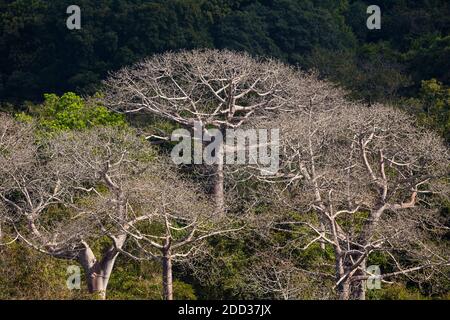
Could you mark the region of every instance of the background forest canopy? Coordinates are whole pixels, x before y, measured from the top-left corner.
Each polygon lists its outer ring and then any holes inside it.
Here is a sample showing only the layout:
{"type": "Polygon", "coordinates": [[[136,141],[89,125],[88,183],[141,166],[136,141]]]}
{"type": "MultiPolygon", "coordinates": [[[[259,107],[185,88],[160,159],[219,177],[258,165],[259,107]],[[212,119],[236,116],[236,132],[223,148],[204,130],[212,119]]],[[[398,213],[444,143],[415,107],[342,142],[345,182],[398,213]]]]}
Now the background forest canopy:
{"type": "Polygon", "coordinates": [[[76,3],[82,8],[82,29],[70,31],[66,27],[66,8],[72,3],[67,0],[52,1],[34,0],[1,0],[0,8],[0,101],[13,103],[8,109],[26,110],[25,101],[42,102],[44,92],[60,94],[70,91],[83,95],[94,93],[108,73],[155,53],[181,49],[210,48],[241,50],[256,55],[273,57],[305,69],[316,68],[322,75],[352,90],[352,97],[370,102],[393,100],[403,105],[410,111],[421,114],[424,122],[438,128],[448,139],[449,119],[450,21],[450,3],[444,0],[394,1],[377,1],[382,13],[382,30],[368,30],[366,25],[368,1],[336,0],[167,0],[154,1],[132,0],[103,0],[95,1],[81,0],[76,3]]]}
{"type": "MultiPolygon", "coordinates": [[[[77,219],[80,208],[97,212],[115,234],[92,233],[86,244],[74,238],[64,239],[73,249],[68,257],[56,246],[45,255],[19,242],[0,247],[0,299],[90,299],[93,292],[108,288],[108,298],[129,299],[209,299],[248,298],[303,299],[327,299],[343,293],[333,278],[333,264],[341,245],[316,243],[306,246],[315,233],[300,224],[317,224],[321,218],[299,215],[307,204],[290,199],[271,199],[247,209],[259,192],[269,192],[252,180],[232,191],[242,192],[242,203],[233,203],[233,211],[255,214],[259,223],[246,216],[236,220],[219,223],[221,230],[231,230],[228,236],[211,235],[198,246],[207,253],[186,263],[174,263],[171,293],[167,292],[167,253],[164,248],[136,237],[136,247],[122,243],[120,229],[107,213],[111,201],[121,203],[122,190],[132,204],[143,208],[160,205],[139,200],[139,196],[161,199],[181,177],[185,184],[168,204],[181,212],[199,212],[198,217],[184,216],[173,222],[173,228],[164,229],[165,214],[157,214],[150,224],[138,227],[141,233],[159,236],[172,231],[180,244],[190,235],[183,230],[200,222],[205,236],[217,227],[209,219],[210,202],[193,194],[200,191],[205,173],[184,168],[178,172],[158,158],[173,145],[163,144],[149,148],[141,136],[169,132],[181,124],[153,115],[134,114],[128,117],[113,111],[115,99],[127,89],[120,87],[121,70],[156,54],[195,49],[229,49],[256,57],[268,57],[303,70],[317,70],[318,79],[305,72],[304,92],[294,96],[299,99],[310,90],[324,89],[331,97],[318,97],[317,105],[327,100],[345,104],[342,91],[319,81],[326,79],[346,89],[345,102],[376,108],[394,138],[398,133],[405,140],[367,141],[375,145],[387,143],[387,149],[418,139],[412,148],[403,151],[412,159],[428,148],[437,154],[421,160],[433,164],[430,170],[449,170],[444,148],[433,134],[416,128],[424,126],[450,142],[450,4],[447,0],[377,1],[382,13],[381,30],[367,30],[367,7],[373,1],[331,0],[122,0],[76,1],[82,13],[82,30],[68,30],[66,9],[74,1],[0,0],[0,114],[3,125],[40,156],[36,159],[20,148],[14,152],[34,166],[25,173],[46,185],[51,180],[77,179],[98,190],[98,197],[75,194],[83,200],[67,211],[53,204],[42,209],[38,227],[47,226],[49,216],[55,219],[44,232],[58,231],[65,218],[77,219]],[[103,272],[105,260],[115,264],[109,283],[87,283],[88,289],[69,291],[66,286],[66,267],[76,261],[83,265],[83,259],[74,254],[80,247],[98,260],[95,266],[84,266],[84,276],[103,272]],[[125,189],[118,191],[102,172],[102,168],[69,172],[69,155],[87,163],[103,164],[120,157],[122,151],[136,167],[119,164],[111,173],[125,189]],[[297,208],[278,212],[284,220],[271,219],[270,212],[283,204],[285,200],[297,208]],[[148,162],[155,167],[141,177],[135,169],[148,162]],[[330,276],[310,277],[308,270],[313,267],[330,276]],[[98,146],[113,146],[112,154],[99,152],[98,146]],[[380,107],[378,103],[388,104],[407,112],[380,107]],[[118,246],[123,251],[116,260],[111,258],[118,246]],[[261,231],[261,225],[272,225],[272,232],[261,231]],[[266,248],[283,247],[274,255],[266,248]],[[55,165],[59,168],[58,177],[50,173],[55,165]],[[47,163],[48,158],[53,151],[58,157],[47,163]],[[93,149],[97,159],[89,158],[93,149]]],[[[374,251],[363,263],[379,265],[384,273],[396,273],[399,266],[408,267],[429,259],[431,265],[449,252],[450,224],[447,183],[443,198],[424,197],[426,205],[405,220],[418,222],[405,231],[412,243],[405,243],[390,234],[404,216],[388,215],[383,222],[388,237],[393,237],[391,248],[374,251]],[[433,253],[431,258],[412,244],[417,239],[423,240],[433,253]]],[[[420,271],[417,276],[401,275],[391,284],[383,283],[382,289],[360,293],[358,288],[350,289],[351,298],[386,299],[408,299],[449,298],[450,278],[448,268],[437,272],[420,271]]],[[[370,109],[364,109],[360,118],[349,118],[340,112],[333,114],[343,125],[317,134],[317,153],[324,142],[332,155],[334,143],[343,143],[343,149],[351,154],[345,124],[364,138],[367,130],[356,125],[361,120],[373,121],[370,109]],[[329,135],[343,135],[334,141],[328,141],[329,135]]],[[[363,222],[368,211],[360,210],[338,219],[323,210],[323,219],[335,219],[349,238],[364,239],[363,222]]],[[[293,136],[286,144],[305,143],[306,127],[292,127],[288,121],[264,123],[282,127],[293,136]]],[[[404,209],[402,200],[413,198],[405,186],[388,210],[404,209]]],[[[387,169],[386,185],[375,187],[382,191],[404,173],[401,165],[399,170],[387,169]]],[[[321,109],[308,111],[314,114],[312,125],[328,124],[321,109]]],[[[357,195],[374,192],[363,180],[358,182],[357,195]]],[[[12,189],[6,195],[20,198],[21,189],[12,189]]],[[[63,188],[60,195],[72,200],[73,193],[63,188]]],[[[181,246],[183,254],[192,249],[190,241],[181,246]]],[[[0,226],[0,239],[4,236],[11,230],[0,226]]],[[[344,178],[331,175],[338,185],[344,178]]],[[[44,185],[33,185],[40,193],[44,185]]],[[[96,224],[88,219],[82,226],[96,224]]],[[[75,222],[71,230],[80,233],[75,222]]],[[[371,155],[370,161],[377,161],[377,155],[371,155]]],[[[284,80],[289,84],[290,70],[284,80]]],[[[340,168],[339,158],[333,168],[340,168]]],[[[331,155],[319,153],[325,159],[331,155]]],[[[291,170],[290,163],[283,169],[291,170]]]]}

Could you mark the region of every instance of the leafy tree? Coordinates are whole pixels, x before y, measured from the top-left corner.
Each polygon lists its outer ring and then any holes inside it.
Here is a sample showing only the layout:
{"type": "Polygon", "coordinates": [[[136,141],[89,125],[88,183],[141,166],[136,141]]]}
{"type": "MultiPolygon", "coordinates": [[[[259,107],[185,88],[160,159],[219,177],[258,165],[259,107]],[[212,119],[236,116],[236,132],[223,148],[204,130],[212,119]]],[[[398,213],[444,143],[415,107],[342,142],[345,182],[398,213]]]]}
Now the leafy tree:
{"type": "Polygon", "coordinates": [[[450,87],[444,85],[435,79],[431,79],[422,81],[422,84],[419,97],[415,99],[410,99],[409,103],[415,106],[419,117],[419,121],[423,124],[436,129],[438,131],[446,138],[447,142],[450,141],[450,87]]]}
{"type": "MultiPolygon", "coordinates": [[[[60,97],[55,94],[45,94],[43,104],[31,107],[31,114],[37,114],[39,125],[45,130],[53,132],[72,130],[82,130],[92,128],[98,126],[117,126],[122,127],[126,124],[124,116],[120,114],[111,112],[105,107],[97,104],[91,99],[84,99],[72,92],[67,92],[60,97]]],[[[23,113],[18,115],[19,119],[26,121],[26,114],[23,113]]]]}

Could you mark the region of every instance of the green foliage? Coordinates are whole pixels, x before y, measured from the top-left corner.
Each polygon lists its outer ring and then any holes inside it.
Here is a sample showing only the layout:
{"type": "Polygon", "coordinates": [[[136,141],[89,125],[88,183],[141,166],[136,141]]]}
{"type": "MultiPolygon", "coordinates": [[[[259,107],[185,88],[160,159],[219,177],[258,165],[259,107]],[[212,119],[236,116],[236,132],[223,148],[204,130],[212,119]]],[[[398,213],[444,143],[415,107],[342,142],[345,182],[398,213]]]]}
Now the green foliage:
{"type": "Polygon", "coordinates": [[[359,211],[349,215],[344,215],[338,218],[337,220],[340,226],[341,226],[346,230],[351,230],[351,233],[355,232],[356,233],[360,233],[362,230],[364,223],[367,219],[369,215],[369,212],[365,211],[359,211]]]}
{"type": "Polygon", "coordinates": [[[420,119],[428,125],[433,126],[439,130],[444,137],[448,140],[450,139],[450,87],[444,85],[435,79],[432,79],[427,81],[422,81],[422,85],[420,97],[424,108],[424,112],[421,116],[420,119]]]}
{"type": "MultiPolygon", "coordinates": [[[[109,299],[128,300],[159,300],[163,299],[163,288],[161,275],[162,271],[160,264],[155,261],[137,262],[121,256],[118,260],[109,283],[109,291],[108,295],[109,299]]],[[[197,300],[193,287],[191,285],[174,278],[173,286],[174,292],[174,299],[179,300],[197,300]]]]}
{"type": "Polygon", "coordinates": [[[421,294],[417,288],[408,288],[403,284],[399,283],[397,284],[382,284],[382,289],[370,290],[367,291],[367,298],[371,300],[425,300],[429,299],[421,294]]]}
{"type": "MultiPolygon", "coordinates": [[[[0,300],[17,299],[32,300],[36,299],[79,300],[88,300],[96,298],[88,293],[83,273],[81,277],[81,290],[69,290],[66,285],[68,265],[78,265],[71,261],[58,260],[40,253],[15,241],[15,244],[0,248],[0,300]]],[[[134,299],[162,299],[162,289],[161,266],[156,262],[135,262],[124,257],[120,257],[110,280],[108,295],[109,299],[129,300],[134,299]]],[[[192,286],[175,278],[174,283],[175,299],[186,300],[195,300],[196,296],[192,286]]],[[[94,247],[98,251],[107,241],[101,239],[94,247]]]]}
{"type": "Polygon", "coordinates": [[[209,273],[200,279],[190,277],[188,273],[185,278],[194,283],[197,290],[199,299],[248,299],[255,298],[245,291],[246,281],[242,273],[245,267],[249,265],[253,250],[248,245],[250,242],[247,234],[243,234],[239,239],[215,238],[211,238],[209,245],[213,248],[211,255],[205,263],[204,269],[209,273]]]}
{"type": "Polygon", "coordinates": [[[339,74],[331,73],[332,77],[343,84],[361,92],[360,97],[372,100],[384,99],[384,89],[390,96],[406,86],[415,93],[422,79],[436,78],[447,84],[449,80],[449,47],[450,19],[446,13],[450,11],[450,4],[444,0],[422,1],[378,1],[383,13],[381,30],[367,30],[366,25],[368,1],[359,0],[337,1],[258,0],[254,1],[242,0],[229,1],[193,0],[128,0],[124,1],[100,0],[95,2],[83,0],[77,3],[82,9],[82,30],[68,30],[64,22],[70,1],[34,1],[14,0],[0,3],[0,101],[22,102],[26,100],[38,101],[47,90],[59,94],[70,91],[91,94],[98,90],[100,82],[110,71],[135,62],[145,56],[170,50],[210,47],[244,50],[255,54],[275,57],[303,67],[311,67],[311,59],[322,59],[323,63],[313,64],[325,75],[330,75],[330,64],[339,74]],[[381,52],[379,48],[389,48],[390,53],[381,52]],[[410,78],[414,81],[411,87],[407,82],[410,78]],[[368,97],[369,90],[376,91],[368,97]]]}
{"type": "Polygon", "coordinates": [[[68,266],[75,263],[67,261],[56,260],[48,256],[38,253],[34,250],[15,242],[14,244],[0,248],[0,300],[5,299],[85,299],[90,298],[86,289],[72,291],[67,288],[66,283],[67,276],[66,272],[68,266]]]}
{"type": "Polygon", "coordinates": [[[444,36],[440,36],[439,34],[431,33],[418,38],[413,41],[410,49],[405,53],[402,56],[408,67],[408,69],[416,83],[420,83],[422,79],[436,78],[447,84],[450,83],[450,35],[444,36]]]}
{"type": "Polygon", "coordinates": [[[378,101],[391,100],[396,97],[399,92],[408,87],[411,83],[409,77],[405,71],[405,67],[398,62],[398,57],[388,43],[379,43],[375,44],[363,44],[356,50],[330,51],[320,48],[315,49],[307,59],[307,66],[319,70],[323,76],[341,84],[351,91],[351,97],[364,100],[370,103],[378,101]]]}
{"type": "Polygon", "coordinates": [[[31,123],[33,121],[33,117],[31,115],[27,114],[24,112],[20,112],[15,115],[16,120],[23,123],[31,123]]]}
{"type": "Polygon", "coordinates": [[[125,121],[122,115],[111,112],[105,107],[89,103],[74,93],[68,92],[60,97],[54,94],[44,94],[45,101],[38,111],[39,115],[39,123],[45,130],[53,132],[68,130],[82,130],[97,126],[125,126],[125,121]]]}
{"type": "Polygon", "coordinates": [[[436,79],[432,79],[428,80],[421,81],[421,89],[418,97],[407,100],[406,104],[412,108],[412,111],[418,114],[419,122],[424,125],[436,129],[449,143],[450,139],[450,87],[445,85],[436,79]]]}
{"type": "MultiPolygon", "coordinates": [[[[146,56],[168,50],[210,47],[244,50],[256,55],[271,56],[304,68],[315,68],[323,75],[351,90],[351,97],[369,102],[392,101],[402,96],[408,109],[418,115],[420,123],[433,128],[450,142],[450,15],[450,2],[445,0],[383,0],[376,2],[382,9],[382,30],[367,30],[366,25],[368,1],[358,0],[333,1],[263,0],[151,0],[103,0],[93,1],[81,0],[76,3],[82,8],[82,30],[70,31],[65,27],[66,9],[72,1],[12,0],[0,2],[0,110],[16,113],[16,120],[27,123],[36,119],[43,134],[53,134],[67,130],[83,130],[98,126],[126,126],[125,117],[111,112],[91,99],[83,99],[80,95],[97,93],[100,82],[110,71],[135,62],[146,56]],[[30,114],[22,112],[28,105],[17,107],[26,100],[43,103],[30,106],[30,114]]],[[[66,267],[73,262],[61,261],[39,254],[17,243],[8,247],[0,247],[0,299],[89,299],[85,291],[71,292],[65,287],[66,267]]],[[[245,288],[245,278],[242,273],[253,263],[255,250],[267,246],[266,240],[256,239],[250,232],[237,239],[210,239],[211,255],[217,266],[208,270],[210,280],[204,283],[186,273],[174,282],[175,299],[213,298],[254,298],[245,288]]],[[[162,299],[161,268],[158,262],[137,263],[120,256],[110,282],[109,299],[162,299]]],[[[372,299],[423,299],[427,293],[405,282],[393,285],[383,284],[382,290],[370,290],[367,295],[372,299]]],[[[332,265],[334,254],[328,245],[324,251],[315,243],[306,250],[292,250],[291,254],[300,267],[319,264],[332,265]]],[[[147,115],[135,115],[130,122],[147,133],[164,136],[176,128],[173,124],[147,115]]],[[[381,266],[384,272],[390,270],[389,259],[380,252],[370,254],[368,263],[381,266]]],[[[357,213],[349,220],[339,221],[343,227],[358,230],[367,213],[357,213]]],[[[281,246],[293,240],[293,236],[283,232],[272,232],[269,240],[281,246]]],[[[46,214],[56,221],[68,215],[62,208],[52,207],[46,214]]],[[[92,246],[97,254],[111,242],[103,237],[92,246]]],[[[297,225],[291,231],[311,236],[309,228],[297,225]]],[[[254,210],[256,215],[272,210],[270,205],[264,204],[254,210]]],[[[151,160],[153,155],[141,155],[143,160],[151,160]]],[[[306,215],[298,217],[292,219],[315,219],[306,215]]],[[[149,225],[148,230],[155,231],[158,225],[149,225]]],[[[448,215],[448,205],[444,214],[448,215]]]]}

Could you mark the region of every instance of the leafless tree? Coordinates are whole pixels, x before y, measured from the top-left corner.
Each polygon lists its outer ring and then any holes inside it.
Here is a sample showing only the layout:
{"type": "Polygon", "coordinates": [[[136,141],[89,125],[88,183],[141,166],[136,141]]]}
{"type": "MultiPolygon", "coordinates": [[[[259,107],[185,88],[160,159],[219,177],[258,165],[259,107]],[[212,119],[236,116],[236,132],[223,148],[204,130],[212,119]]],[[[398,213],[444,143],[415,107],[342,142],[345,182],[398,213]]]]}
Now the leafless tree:
{"type": "Polygon", "coordinates": [[[296,220],[280,218],[271,225],[277,229],[299,235],[305,250],[316,243],[333,247],[335,258],[335,284],[341,299],[365,299],[365,280],[374,275],[368,274],[366,264],[371,254],[379,252],[387,256],[397,270],[380,276],[379,281],[402,275],[410,276],[415,270],[439,270],[450,264],[448,248],[436,246],[436,241],[447,228],[441,223],[434,200],[436,196],[448,196],[448,150],[435,134],[417,127],[413,119],[399,110],[379,105],[367,107],[345,101],[344,96],[339,90],[328,86],[328,90],[319,91],[296,102],[298,111],[261,125],[281,128],[282,168],[276,177],[258,177],[273,186],[274,197],[287,208],[302,213],[304,219],[296,220]],[[305,240],[305,231],[299,227],[307,227],[312,232],[310,240],[305,240]],[[405,257],[409,264],[405,266],[398,255],[405,257]]]}
{"type": "Polygon", "coordinates": [[[127,192],[133,192],[122,188],[125,181],[141,173],[147,165],[151,152],[146,142],[136,138],[134,134],[121,129],[101,128],[84,132],[67,132],[40,144],[35,143],[31,130],[27,131],[29,135],[25,136],[20,125],[11,120],[7,123],[14,123],[17,128],[7,133],[11,141],[22,140],[19,144],[10,146],[5,154],[10,158],[4,159],[5,165],[0,170],[0,176],[4,182],[0,194],[4,204],[8,206],[7,222],[11,224],[20,240],[39,251],[57,258],[77,260],[84,268],[89,291],[98,294],[100,298],[105,298],[107,285],[117,256],[126,239],[126,232],[116,227],[116,222],[111,222],[101,209],[107,208],[114,211],[114,216],[126,220],[127,212],[127,192]],[[112,242],[104,251],[98,260],[89,244],[106,235],[112,242]]]}
{"type": "Polygon", "coordinates": [[[65,229],[73,232],[61,234],[61,224],[57,222],[50,227],[54,230],[50,231],[41,223],[48,218],[47,210],[51,207],[62,203],[62,199],[68,195],[68,191],[59,172],[53,170],[47,165],[48,159],[39,153],[39,146],[35,141],[33,124],[23,124],[6,115],[2,115],[0,123],[1,139],[0,166],[0,198],[4,209],[3,222],[11,226],[15,232],[14,239],[18,239],[38,250],[52,255],[56,257],[72,258],[75,251],[74,240],[79,234],[73,223],[65,229]]]}
{"type": "Polygon", "coordinates": [[[189,259],[194,259],[205,250],[204,246],[208,238],[238,232],[242,228],[237,221],[228,217],[219,217],[215,212],[215,207],[205,196],[201,189],[191,183],[180,178],[170,163],[166,163],[149,177],[133,181],[132,180],[127,188],[134,191],[129,200],[133,216],[132,222],[126,230],[131,243],[121,251],[132,258],[139,260],[149,260],[156,259],[162,262],[164,298],[168,300],[173,300],[173,262],[184,262],[189,259]]]}
{"type": "Polygon", "coordinates": [[[133,224],[133,218],[129,211],[130,206],[129,199],[135,190],[130,187],[130,181],[139,179],[146,170],[158,165],[155,153],[144,139],[138,138],[132,130],[120,128],[109,128],[105,127],[82,132],[69,132],[61,135],[51,141],[51,148],[55,155],[54,162],[57,171],[62,167],[69,167],[69,173],[76,172],[78,174],[68,177],[75,190],[91,195],[89,199],[84,199],[72,205],[79,214],[95,218],[94,225],[98,227],[97,233],[108,237],[111,243],[105,250],[101,258],[97,260],[87,241],[82,242],[84,248],[81,263],[92,280],[88,284],[90,290],[105,294],[108,283],[116,258],[124,246],[127,236],[126,230],[133,224]]]}
{"type": "Polygon", "coordinates": [[[327,299],[330,295],[329,288],[323,280],[321,274],[317,275],[316,270],[308,270],[299,266],[294,257],[269,246],[257,252],[254,257],[251,266],[247,267],[243,273],[247,283],[248,290],[260,297],[284,300],[317,299],[327,299]]]}
{"type": "MultiPolygon", "coordinates": [[[[14,164],[19,164],[27,161],[27,160],[33,152],[33,150],[30,146],[31,125],[21,125],[10,116],[0,112],[0,165],[2,168],[2,172],[9,172],[14,170],[14,164]]],[[[3,200],[0,204],[0,244],[2,243],[3,235],[2,222],[4,223],[7,218],[7,211],[3,200]]],[[[2,195],[12,181],[4,175],[0,173],[0,192],[2,195]]]]}
{"type": "Polygon", "coordinates": [[[3,214],[3,222],[16,221],[23,218],[32,231],[37,235],[40,233],[36,230],[35,217],[50,205],[56,202],[59,195],[65,191],[58,187],[59,184],[56,179],[53,187],[44,191],[40,187],[45,184],[47,178],[51,178],[49,172],[43,170],[39,179],[33,179],[35,173],[37,172],[36,167],[38,148],[34,141],[34,129],[32,124],[23,124],[18,122],[6,114],[2,114],[0,120],[0,129],[1,133],[0,144],[0,196],[2,200],[3,214]],[[9,208],[16,209],[16,214],[11,215],[9,208]],[[27,180],[30,182],[28,187],[23,187],[27,180]],[[23,216],[19,214],[23,212],[23,216]],[[21,209],[24,208],[25,212],[21,209]]]}
{"type": "MultiPolygon", "coordinates": [[[[208,50],[196,50],[156,55],[133,66],[125,68],[112,75],[105,83],[104,103],[110,108],[128,113],[147,112],[170,120],[184,127],[194,129],[194,122],[199,122],[205,134],[212,127],[220,130],[225,135],[226,128],[238,128],[251,118],[277,113],[285,108],[290,95],[296,90],[297,76],[293,69],[272,59],[254,59],[247,54],[228,51],[208,50]]],[[[214,175],[213,192],[219,213],[224,210],[224,184],[223,161],[218,160],[214,165],[214,175]]],[[[222,158],[219,153],[218,159],[222,158]]]]}
{"type": "Polygon", "coordinates": [[[145,139],[136,137],[136,133],[130,129],[101,127],[81,132],[77,131],[65,132],[36,143],[32,126],[20,124],[7,116],[1,124],[2,140],[0,177],[2,182],[0,192],[3,207],[7,209],[1,218],[12,226],[18,238],[34,249],[57,258],[76,260],[84,267],[89,291],[105,299],[107,286],[117,257],[120,252],[141,259],[158,259],[162,261],[163,269],[164,298],[173,299],[172,270],[173,261],[190,258],[202,251],[202,246],[207,238],[240,230],[239,226],[234,227],[228,218],[220,219],[200,189],[179,178],[172,163],[161,161],[145,139]],[[100,238],[107,236],[110,242],[98,258],[91,246],[100,238]],[[129,247],[124,248],[127,238],[133,240],[129,247]]]}
{"type": "Polygon", "coordinates": [[[116,256],[121,252],[133,258],[147,260],[157,259],[162,262],[164,295],[165,299],[173,299],[173,284],[172,267],[173,261],[191,258],[202,252],[202,246],[207,238],[227,233],[238,231],[240,227],[232,227],[230,218],[218,218],[214,208],[205,197],[201,189],[182,179],[176,172],[176,168],[172,163],[165,161],[153,151],[145,140],[136,138],[135,132],[128,130],[102,128],[80,133],[67,133],[53,140],[52,147],[57,155],[57,165],[62,166],[70,165],[78,172],[83,172],[82,176],[91,177],[92,183],[103,182],[99,187],[95,186],[85,187],[79,183],[87,183],[76,176],[73,182],[77,189],[95,195],[95,202],[77,204],[78,211],[95,217],[102,233],[110,238],[113,244],[108,250],[108,259],[102,264],[100,286],[105,290],[116,256]],[[101,191],[104,185],[108,190],[107,194],[101,191]],[[125,247],[125,239],[129,239],[131,243],[125,247]]]}

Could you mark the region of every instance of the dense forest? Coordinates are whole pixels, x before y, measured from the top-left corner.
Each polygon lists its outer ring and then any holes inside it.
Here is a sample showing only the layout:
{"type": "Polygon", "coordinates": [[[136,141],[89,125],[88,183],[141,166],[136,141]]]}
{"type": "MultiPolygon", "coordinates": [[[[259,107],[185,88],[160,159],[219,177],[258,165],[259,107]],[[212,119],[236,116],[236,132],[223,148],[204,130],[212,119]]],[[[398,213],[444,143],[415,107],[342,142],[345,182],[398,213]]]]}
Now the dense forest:
{"type": "Polygon", "coordinates": [[[382,15],[380,31],[366,28],[368,1],[335,0],[120,0],[76,1],[82,12],[82,29],[69,31],[66,25],[68,1],[0,0],[0,159],[0,299],[90,299],[98,297],[112,299],[450,299],[449,242],[448,144],[450,140],[450,2],[444,0],[378,1],[382,15]],[[160,138],[179,128],[190,128],[195,115],[206,127],[233,128],[281,128],[290,138],[282,137],[282,162],[277,183],[259,175],[249,166],[218,173],[218,167],[175,166],[166,160],[174,144],[160,138]],[[226,78],[236,70],[252,70],[242,83],[236,80],[236,95],[244,100],[242,118],[230,112],[220,117],[210,109],[215,100],[225,103],[232,90],[207,81],[210,73],[226,78]],[[360,270],[376,264],[386,276],[379,290],[362,290],[366,275],[360,270]],[[68,266],[82,266],[82,290],[67,289],[68,266]],[[189,92],[193,108],[178,114],[178,103],[187,97],[189,92]],[[161,69],[180,88],[156,80],[161,69]],[[280,104],[284,98],[291,114],[270,111],[280,104]],[[194,79],[203,85],[201,94],[188,84],[194,79]],[[172,101],[161,92],[184,93],[172,101]],[[295,165],[298,156],[309,159],[304,167],[295,165]],[[152,218],[140,224],[145,211],[154,211],[152,218]],[[147,85],[160,94],[157,99],[143,89],[147,85]],[[361,152],[362,158],[349,165],[355,152],[361,152]],[[104,282],[91,280],[100,273],[108,279],[104,282]],[[123,214],[133,209],[134,220],[123,214]],[[309,153],[297,148],[309,144],[309,153]],[[140,102],[143,107],[132,109],[130,105],[140,102]],[[361,145],[351,144],[356,134],[361,145]],[[294,112],[294,104],[307,106],[294,112]],[[254,105],[261,113],[246,110],[254,105]],[[92,267],[84,261],[99,260],[92,267]],[[340,110],[328,109],[328,105],[340,106],[340,110]],[[374,220],[374,212],[384,213],[374,220]],[[212,219],[211,212],[222,213],[212,219]]]}

